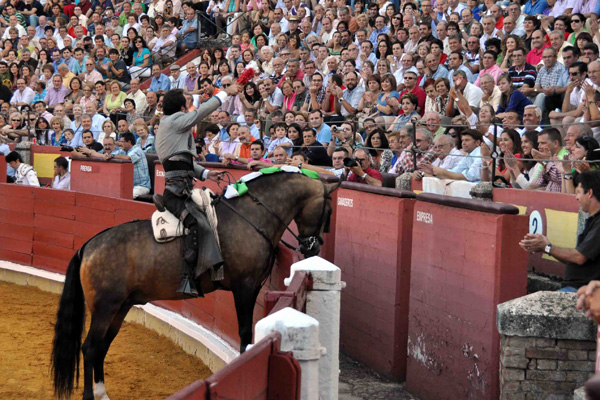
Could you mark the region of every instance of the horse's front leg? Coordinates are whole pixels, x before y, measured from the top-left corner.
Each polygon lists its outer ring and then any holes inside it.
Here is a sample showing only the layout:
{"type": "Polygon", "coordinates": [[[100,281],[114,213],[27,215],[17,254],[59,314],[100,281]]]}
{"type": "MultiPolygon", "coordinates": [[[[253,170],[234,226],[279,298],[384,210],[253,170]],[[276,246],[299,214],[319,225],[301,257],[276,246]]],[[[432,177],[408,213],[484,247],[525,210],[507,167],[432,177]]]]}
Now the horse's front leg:
{"type": "Polygon", "coordinates": [[[260,291],[260,286],[256,285],[245,284],[240,287],[233,289],[233,293],[238,321],[240,341],[240,353],[243,353],[246,349],[247,345],[252,342],[252,325],[254,308],[258,294],[260,291]]]}

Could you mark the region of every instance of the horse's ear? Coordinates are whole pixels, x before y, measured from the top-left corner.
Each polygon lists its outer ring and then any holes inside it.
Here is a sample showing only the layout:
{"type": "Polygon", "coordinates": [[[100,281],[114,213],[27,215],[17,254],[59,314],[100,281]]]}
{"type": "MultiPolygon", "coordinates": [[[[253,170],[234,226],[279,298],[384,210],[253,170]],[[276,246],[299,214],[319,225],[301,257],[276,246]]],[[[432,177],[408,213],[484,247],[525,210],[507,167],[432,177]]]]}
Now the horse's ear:
{"type": "Polygon", "coordinates": [[[332,193],[339,188],[342,182],[341,178],[337,183],[329,184],[325,185],[327,186],[327,193],[330,194],[332,193]]]}

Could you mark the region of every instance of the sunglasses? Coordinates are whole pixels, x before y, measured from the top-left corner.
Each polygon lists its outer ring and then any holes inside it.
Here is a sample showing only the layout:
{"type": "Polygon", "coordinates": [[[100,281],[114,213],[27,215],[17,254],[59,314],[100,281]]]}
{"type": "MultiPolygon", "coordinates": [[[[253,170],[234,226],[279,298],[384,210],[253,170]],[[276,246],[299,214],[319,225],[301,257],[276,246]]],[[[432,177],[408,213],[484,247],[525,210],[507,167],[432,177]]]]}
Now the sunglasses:
{"type": "Polygon", "coordinates": [[[354,158],[354,160],[358,162],[362,162],[366,161],[366,158],[354,158]]]}
{"type": "Polygon", "coordinates": [[[222,87],[225,88],[229,87],[232,85],[230,84],[223,84],[222,87]]]}
{"type": "Polygon", "coordinates": [[[571,23],[580,23],[583,21],[579,20],[572,20],[571,23]]]}

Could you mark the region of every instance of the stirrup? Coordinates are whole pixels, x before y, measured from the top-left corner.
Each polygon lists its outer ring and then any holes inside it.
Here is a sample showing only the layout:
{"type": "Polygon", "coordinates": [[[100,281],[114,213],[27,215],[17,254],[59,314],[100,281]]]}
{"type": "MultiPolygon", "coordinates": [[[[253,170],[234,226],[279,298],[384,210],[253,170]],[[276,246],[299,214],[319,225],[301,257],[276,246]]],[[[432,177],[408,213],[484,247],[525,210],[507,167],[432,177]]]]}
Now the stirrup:
{"type": "Polygon", "coordinates": [[[164,203],[164,199],[162,195],[157,193],[156,192],[153,196],[153,201],[155,206],[159,212],[164,212],[166,208],[165,207],[164,203]]]}
{"type": "Polygon", "coordinates": [[[183,278],[182,282],[177,292],[191,297],[199,297],[199,294],[195,286],[194,280],[192,279],[191,279],[190,275],[186,274],[183,278]]]}

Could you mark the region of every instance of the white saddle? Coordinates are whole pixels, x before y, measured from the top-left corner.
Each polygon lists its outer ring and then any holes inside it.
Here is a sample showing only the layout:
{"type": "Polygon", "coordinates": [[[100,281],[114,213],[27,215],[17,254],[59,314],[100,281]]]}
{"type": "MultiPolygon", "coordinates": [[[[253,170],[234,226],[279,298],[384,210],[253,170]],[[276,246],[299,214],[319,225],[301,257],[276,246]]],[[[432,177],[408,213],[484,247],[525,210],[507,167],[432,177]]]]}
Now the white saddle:
{"type": "MultiPolygon", "coordinates": [[[[153,214],[151,219],[155,240],[160,243],[163,243],[171,241],[178,237],[188,233],[182,222],[166,209],[163,213],[157,210],[153,214]]],[[[207,216],[210,224],[214,232],[218,243],[217,224],[217,219],[215,210],[211,203],[211,197],[212,191],[208,189],[203,190],[197,189],[192,190],[192,199],[207,216]]]]}

